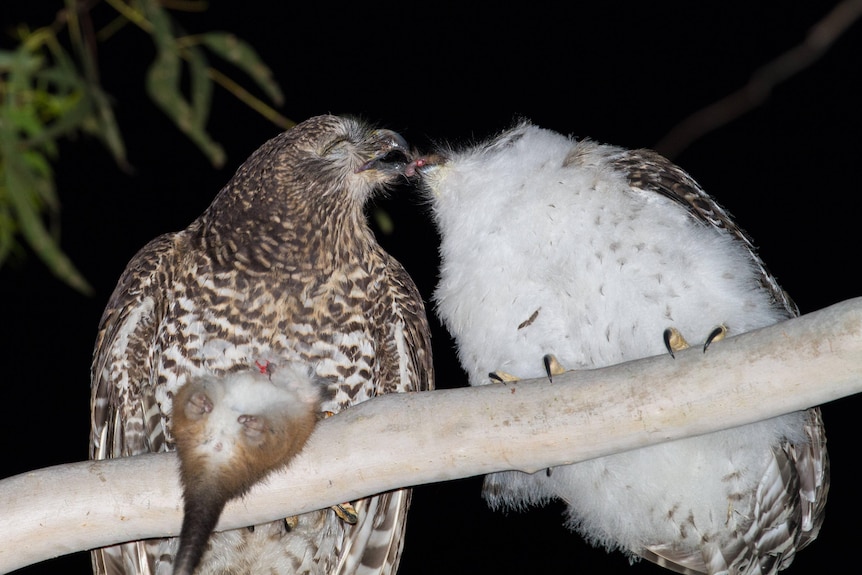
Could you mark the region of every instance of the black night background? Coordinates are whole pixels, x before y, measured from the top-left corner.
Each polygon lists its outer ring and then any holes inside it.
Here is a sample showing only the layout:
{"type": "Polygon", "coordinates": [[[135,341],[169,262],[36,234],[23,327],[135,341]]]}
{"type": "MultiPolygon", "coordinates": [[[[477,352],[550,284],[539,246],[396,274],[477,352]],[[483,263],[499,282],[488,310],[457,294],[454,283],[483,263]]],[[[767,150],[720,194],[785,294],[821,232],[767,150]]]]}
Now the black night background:
{"type": "MultiPolygon", "coordinates": [[[[742,1],[693,3],[579,2],[560,8],[532,3],[511,8],[440,4],[282,3],[247,0],[211,2],[207,12],[178,15],[187,32],[227,30],[250,42],[273,71],[287,98],[280,112],[296,122],[320,113],[355,114],[398,131],[419,148],[441,141],[468,142],[497,133],[522,116],[545,128],[627,147],[652,147],[685,117],[745,85],[755,71],[803,41],[811,29],[837,2],[742,1]]],[[[200,214],[247,156],[280,129],[217,87],[208,132],[227,150],[226,166],[216,170],[151,102],[144,92],[144,72],[155,53],[148,35],[131,28],[99,46],[102,87],[112,96],[132,171],[120,170],[99,142],[84,136],[65,141],[53,166],[62,205],[62,247],[96,290],[92,297],[81,295],[56,279],[33,254],[0,267],[0,352],[4,398],[0,430],[4,452],[1,477],[86,458],[89,426],[89,368],[97,322],[120,273],[134,253],[155,235],[183,228],[200,214]]],[[[857,21],[813,64],[776,86],[760,106],[704,135],[673,159],[726,207],[753,238],[768,266],[805,314],[862,294],[855,269],[859,262],[860,162],[862,123],[862,22],[857,21]]],[[[416,488],[400,574],[586,572],[656,574],[664,571],[644,561],[630,568],[625,557],[590,548],[561,526],[560,506],[507,516],[487,511],[480,496],[480,477],[416,488]]],[[[823,406],[832,464],[832,482],[826,520],[818,540],[798,555],[788,574],[825,573],[852,559],[862,507],[853,463],[859,439],[852,420],[862,401],[854,396],[823,406]]],[[[411,273],[429,305],[436,277],[438,239],[420,199],[399,192],[376,202],[392,216],[394,230],[377,238],[411,273]]],[[[15,46],[8,30],[21,21],[33,27],[49,23],[63,2],[4,0],[0,3],[0,48],[15,46]]],[[[438,388],[466,386],[450,340],[431,313],[438,388]]],[[[87,573],[90,556],[81,552],[25,568],[20,573],[87,573]]],[[[242,84],[252,86],[239,72],[213,59],[242,84]]]]}

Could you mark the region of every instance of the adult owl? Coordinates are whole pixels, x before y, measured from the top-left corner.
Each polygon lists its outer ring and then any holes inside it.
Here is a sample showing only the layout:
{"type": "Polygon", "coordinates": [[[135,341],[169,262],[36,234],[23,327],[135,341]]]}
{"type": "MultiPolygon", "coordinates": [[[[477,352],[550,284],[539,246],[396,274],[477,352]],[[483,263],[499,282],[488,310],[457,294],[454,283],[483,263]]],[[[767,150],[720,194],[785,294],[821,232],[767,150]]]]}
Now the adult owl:
{"type": "MultiPolygon", "coordinates": [[[[456,341],[459,358],[472,386],[490,383],[489,372],[505,372],[521,378],[543,377],[546,353],[570,369],[590,369],[663,353],[687,347],[686,338],[705,346],[714,340],[773,324],[798,314],[794,305],[765,268],[749,239],[687,173],[653,151],[622,149],[585,140],[578,141],[524,121],[488,141],[465,149],[445,148],[417,161],[441,240],[441,271],[435,294],[436,311],[456,341]]],[[[483,495],[493,508],[519,509],[557,499],[566,503],[567,525],[592,543],[687,574],[771,574],[790,565],[795,553],[818,536],[828,488],[828,464],[823,424],[817,408],[717,433],[663,444],[532,474],[512,471],[487,475],[483,495]]]]}
{"type": "MultiPolygon", "coordinates": [[[[208,494],[222,492],[223,499],[236,496],[274,467],[287,463],[319,418],[381,394],[432,389],[433,377],[429,331],[421,297],[404,268],[377,244],[362,209],[373,193],[399,184],[408,160],[407,143],[396,132],[374,128],[356,119],[326,115],[311,118],[265,143],[247,159],[206,210],[184,230],[157,237],[135,255],[120,278],[101,319],[92,367],[91,458],[101,459],[172,450],[179,444],[185,502],[184,537],[192,499],[206,500],[208,494]],[[239,457],[250,448],[249,472],[220,457],[239,457]],[[268,444],[269,461],[255,463],[255,448],[268,444]],[[212,468],[223,475],[206,482],[197,478],[212,468]]],[[[195,574],[305,573],[312,574],[395,573],[400,557],[411,491],[404,489],[276,522],[214,534],[201,542],[203,556],[195,574]]],[[[178,537],[126,543],[92,551],[96,573],[171,573],[178,548],[178,537]]],[[[177,572],[190,572],[197,559],[177,564],[177,572]]]]}

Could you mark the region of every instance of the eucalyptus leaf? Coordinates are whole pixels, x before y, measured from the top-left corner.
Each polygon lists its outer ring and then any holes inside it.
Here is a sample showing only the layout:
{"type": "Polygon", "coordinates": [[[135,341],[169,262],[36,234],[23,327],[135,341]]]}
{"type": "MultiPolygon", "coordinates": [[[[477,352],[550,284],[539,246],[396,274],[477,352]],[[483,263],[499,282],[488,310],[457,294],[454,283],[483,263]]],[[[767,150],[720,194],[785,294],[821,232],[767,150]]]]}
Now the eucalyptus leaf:
{"type": "Polygon", "coordinates": [[[95,123],[97,127],[96,134],[108,149],[117,163],[124,169],[128,169],[128,165],[125,145],[108,95],[104,93],[99,86],[90,85],[88,93],[93,102],[95,123]]]}
{"type": "Polygon", "coordinates": [[[276,105],[281,105],[284,100],[283,94],[278,84],[273,78],[272,70],[265,64],[250,45],[233,34],[225,32],[211,32],[199,35],[200,42],[219,56],[242,70],[249,75],[276,105]]]}
{"type": "Polygon", "coordinates": [[[213,86],[208,74],[208,63],[203,51],[195,47],[187,48],[190,77],[190,84],[192,116],[192,124],[196,129],[203,130],[209,117],[211,107],[213,86]]]}
{"type": "Polygon", "coordinates": [[[172,120],[178,128],[190,138],[204,153],[215,167],[223,166],[225,159],[225,153],[222,147],[210,138],[202,125],[196,126],[192,107],[186,100],[180,90],[181,61],[178,46],[171,32],[170,20],[168,15],[155,0],[143,0],[142,5],[147,16],[152,24],[152,32],[158,52],[156,59],[150,67],[147,73],[146,85],[149,96],[172,120]]]}
{"type": "Polygon", "coordinates": [[[32,200],[32,194],[28,191],[35,187],[54,186],[49,178],[45,178],[27,170],[24,162],[14,156],[4,155],[4,170],[6,194],[14,211],[14,216],[20,228],[20,232],[34,251],[57,277],[84,294],[91,294],[93,290],[71,261],[63,252],[44,226],[38,211],[32,200]]]}
{"type": "MultiPolygon", "coordinates": [[[[0,202],[0,265],[2,265],[16,246],[15,239],[15,234],[17,231],[17,224],[8,207],[4,203],[0,202]]],[[[0,185],[0,195],[6,195],[5,186],[0,185]]]]}
{"type": "MultiPolygon", "coordinates": [[[[60,208],[50,161],[58,154],[58,141],[81,131],[100,139],[121,167],[127,167],[126,152],[110,96],[101,88],[96,53],[83,24],[92,5],[74,0],[65,0],[66,18],[58,18],[54,25],[35,29],[19,26],[20,42],[15,50],[0,50],[0,266],[12,253],[23,252],[26,242],[56,275],[79,291],[90,294],[91,288],[61,249],[57,237],[60,208]]],[[[248,43],[225,31],[177,39],[175,23],[165,4],[159,0],[138,0],[130,4],[111,1],[109,5],[121,13],[121,19],[136,24],[150,35],[156,48],[156,57],[146,72],[146,93],[174,124],[202,150],[216,167],[225,162],[225,152],[205,130],[211,111],[214,83],[218,83],[278,126],[290,122],[209,65],[207,49],[250,76],[271,101],[281,104],[284,97],[271,72],[248,43]],[[187,72],[188,94],[183,93],[183,72],[187,72]]],[[[99,42],[119,29],[112,25],[109,34],[97,33],[94,38],[99,42]]]]}
{"type": "Polygon", "coordinates": [[[225,153],[222,147],[210,138],[203,127],[196,127],[193,122],[192,108],[184,98],[179,90],[179,57],[175,52],[163,51],[159,55],[148,71],[146,84],[148,93],[155,103],[174,121],[175,125],[193,141],[207,156],[215,167],[223,166],[225,159],[225,153]]]}

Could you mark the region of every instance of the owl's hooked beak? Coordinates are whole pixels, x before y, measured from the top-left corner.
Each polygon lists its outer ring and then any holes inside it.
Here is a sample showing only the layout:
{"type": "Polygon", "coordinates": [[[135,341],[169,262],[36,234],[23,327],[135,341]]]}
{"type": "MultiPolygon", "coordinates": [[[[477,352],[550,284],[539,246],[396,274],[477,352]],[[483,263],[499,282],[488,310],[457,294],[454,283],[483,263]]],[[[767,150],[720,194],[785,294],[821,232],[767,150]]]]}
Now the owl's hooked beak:
{"type": "Polygon", "coordinates": [[[374,132],[373,136],[367,144],[372,153],[372,158],[354,170],[356,174],[369,170],[376,170],[401,172],[410,163],[411,155],[408,143],[401,135],[394,131],[381,129],[374,132]]]}

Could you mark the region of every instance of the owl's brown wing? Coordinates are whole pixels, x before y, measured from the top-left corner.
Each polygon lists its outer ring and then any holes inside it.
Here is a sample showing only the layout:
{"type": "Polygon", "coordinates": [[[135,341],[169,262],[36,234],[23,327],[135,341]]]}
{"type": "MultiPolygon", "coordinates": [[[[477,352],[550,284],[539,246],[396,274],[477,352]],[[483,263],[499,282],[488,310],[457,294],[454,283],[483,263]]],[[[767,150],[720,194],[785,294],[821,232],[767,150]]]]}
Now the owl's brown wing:
{"type": "Polygon", "coordinates": [[[743,244],[749,252],[752,260],[759,270],[763,286],[771,293],[777,304],[783,306],[791,316],[799,316],[798,308],[791,298],[780,286],[759,256],[749,235],[733,221],[732,216],[709,195],[701,187],[688,173],[658,153],[648,149],[622,150],[613,157],[612,164],[626,174],[629,184],[633,189],[657,193],[681,205],[692,217],[703,223],[714,227],[735,238],[743,244]]]}
{"type": "MultiPolygon", "coordinates": [[[[807,410],[808,421],[805,427],[808,442],[797,445],[787,442],[773,451],[771,460],[757,488],[754,507],[758,512],[745,534],[716,546],[711,554],[707,552],[682,553],[671,545],[654,546],[642,551],[644,557],[671,570],[688,575],[726,571],[729,565],[745,565],[757,563],[763,572],[789,564],[795,554],[816,538],[824,517],[823,511],[829,488],[829,465],[824,427],[819,407],[807,410]]],[[[614,157],[613,165],[625,173],[630,186],[636,190],[657,193],[681,205],[696,220],[716,228],[742,242],[759,272],[761,285],[771,294],[776,304],[785,307],[789,316],[799,316],[798,307],[781,287],[760,258],[750,237],[732,219],[729,213],[701,188],[689,174],[656,152],[641,149],[622,151],[614,157]]]]}
{"type": "MultiPolygon", "coordinates": [[[[100,322],[91,371],[91,428],[89,452],[90,459],[98,460],[166,450],[164,423],[154,394],[152,377],[155,357],[158,351],[154,344],[164,308],[162,290],[174,247],[174,234],[158,237],[141,249],[129,263],[107,305],[100,322]]],[[[124,544],[95,550],[91,552],[95,574],[123,573],[150,573],[153,563],[152,553],[157,541],[124,544]]]]}
{"type": "Polygon", "coordinates": [[[387,255],[388,265],[384,276],[386,288],[385,307],[381,311],[383,316],[378,324],[389,332],[385,335],[386,348],[383,358],[390,364],[381,366],[381,382],[384,387],[378,393],[423,391],[434,390],[434,375],[429,326],[422,297],[412,279],[400,263],[387,255]],[[394,382],[394,388],[387,387],[394,382]]]}
{"type": "Polygon", "coordinates": [[[773,452],[773,456],[757,488],[755,499],[756,514],[745,532],[731,540],[719,541],[695,551],[683,551],[670,544],[651,546],[639,553],[645,558],[672,571],[686,575],[701,575],[726,572],[733,566],[740,570],[731,573],[770,573],[788,567],[797,553],[817,538],[824,518],[824,510],[829,488],[829,462],[825,444],[825,433],[819,407],[807,410],[808,420],[805,429],[809,442],[797,445],[787,442],[773,452]]]}
{"type": "MultiPolygon", "coordinates": [[[[376,328],[385,330],[383,352],[380,356],[379,393],[425,391],[434,389],[434,377],[429,328],[422,298],[411,278],[398,262],[386,256],[389,261],[384,278],[385,294],[376,307],[380,314],[375,323],[376,328]]],[[[348,529],[335,573],[339,575],[368,574],[393,575],[397,570],[403,548],[407,517],[411,499],[411,489],[400,489],[361,500],[355,504],[359,519],[357,524],[348,529]]]]}

